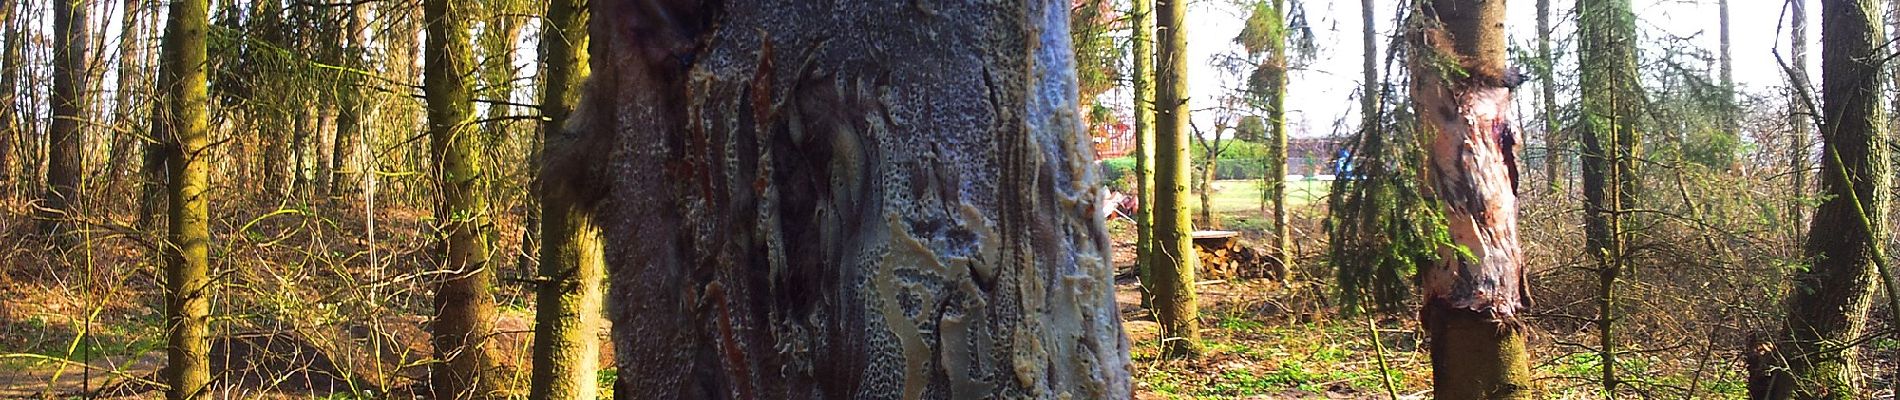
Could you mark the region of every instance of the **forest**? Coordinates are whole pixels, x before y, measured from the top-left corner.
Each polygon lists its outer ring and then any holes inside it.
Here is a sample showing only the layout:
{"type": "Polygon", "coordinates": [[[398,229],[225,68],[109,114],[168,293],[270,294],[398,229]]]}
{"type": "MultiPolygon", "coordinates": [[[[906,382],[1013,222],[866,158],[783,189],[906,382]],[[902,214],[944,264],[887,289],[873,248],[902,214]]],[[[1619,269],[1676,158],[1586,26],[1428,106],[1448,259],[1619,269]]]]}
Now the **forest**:
{"type": "Polygon", "coordinates": [[[1900,0],[0,0],[0,398],[886,399],[1900,399],[1900,273],[1892,264],[1900,95],[1900,0]]]}

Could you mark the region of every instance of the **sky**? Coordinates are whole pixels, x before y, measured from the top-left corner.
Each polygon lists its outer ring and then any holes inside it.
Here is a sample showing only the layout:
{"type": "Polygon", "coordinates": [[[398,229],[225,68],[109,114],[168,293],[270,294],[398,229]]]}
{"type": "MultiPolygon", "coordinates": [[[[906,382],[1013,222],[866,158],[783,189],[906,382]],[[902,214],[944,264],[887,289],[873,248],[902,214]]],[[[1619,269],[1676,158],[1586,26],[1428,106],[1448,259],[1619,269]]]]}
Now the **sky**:
{"type": "MultiPolygon", "coordinates": [[[[1357,93],[1362,75],[1361,6],[1358,0],[1301,0],[1321,50],[1307,68],[1294,71],[1290,80],[1288,126],[1293,137],[1320,137],[1335,134],[1335,121],[1348,121],[1341,130],[1357,127],[1357,93]]],[[[1783,0],[1730,0],[1733,72],[1739,91],[1772,91],[1784,81],[1773,51],[1780,44],[1785,59],[1788,31],[1783,0]]],[[[1215,89],[1229,85],[1209,62],[1217,54],[1234,52],[1238,48],[1231,40],[1238,35],[1247,13],[1235,2],[1249,0],[1191,0],[1186,31],[1189,39],[1191,109],[1215,107],[1219,94],[1215,89]]],[[[1639,31],[1645,45],[1652,47],[1665,40],[1704,49],[1712,58],[1719,47],[1719,18],[1714,0],[1633,0],[1639,31]]],[[[1512,45],[1534,53],[1536,34],[1536,13],[1534,0],[1509,0],[1506,24],[1512,45]]],[[[1575,0],[1552,0],[1555,47],[1559,45],[1560,69],[1574,68],[1575,0]]],[[[1405,0],[1375,0],[1381,59],[1394,25],[1394,14],[1405,0]]],[[[1819,80],[1819,6],[1810,6],[1810,74],[1819,80]]],[[[1533,83],[1520,87],[1519,106],[1532,106],[1536,89],[1533,83]]],[[[1210,126],[1212,117],[1203,112],[1194,117],[1200,126],[1210,126]]],[[[1648,47],[1639,50],[1646,61],[1657,55],[1648,47]]],[[[1573,74],[1560,74],[1558,79],[1575,79],[1573,74]]]]}

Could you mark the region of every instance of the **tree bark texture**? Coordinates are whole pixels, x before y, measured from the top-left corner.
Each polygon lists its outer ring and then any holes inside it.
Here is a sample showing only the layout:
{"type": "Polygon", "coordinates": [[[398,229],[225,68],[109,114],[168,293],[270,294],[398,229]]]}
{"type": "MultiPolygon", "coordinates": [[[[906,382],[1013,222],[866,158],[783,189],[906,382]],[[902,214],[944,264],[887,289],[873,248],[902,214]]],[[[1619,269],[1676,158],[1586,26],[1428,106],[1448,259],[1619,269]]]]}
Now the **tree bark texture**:
{"type": "Polygon", "coordinates": [[[1861,399],[1855,347],[1843,345],[1862,336],[1874,293],[1875,258],[1885,243],[1891,169],[1884,126],[1882,54],[1883,30],[1879,22],[1882,4],[1875,0],[1823,0],[1822,5],[1822,154],[1819,182],[1824,200],[1814,213],[1804,253],[1813,265],[1795,275],[1777,358],[1787,364],[1776,372],[1768,399],[1861,399]]]}
{"type": "Polygon", "coordinates": [[[1492,0],[1434,0],[1423,6],[1422,25],[1411,34],[1417,54],[1412,57],[1413,96],[1422,126],[1432,138],[1426,175],[1432,195],[1439,201],[1452,243],[1439,249],[1439,259],[1421,270],[1421,290],[1425,304],[1420,317],[1431,338],[1435,394],[1444,399],[1533,399],[1523,325],[1517,318],[1529,299],[1518,236],[1515,157],[1516,129],[1511,118],[1511,88],[1522,78],[1506,68],[1504,2],[1492,0]]]}
{"type": "Polygon", "coordinates": [[[167,386],[167,399],[178,400],[208,398],[210,380],[208,327],[210,292],[214,285],[209,277],[208,258],[210,247],[208,197],[209,184],[207,55],[208,5],[206,0],[178,0],[172,2],[162,46],[161,69],[157,82],[162,94],[161,103],[153,109],[154,120],[151,125],[166,150],[169,182],[169,219],[167,244],[163,249],[166,261],[167,345],[167,364],[162,375],[167,386]]]}
{"type": "Polygon", "coordinates": [[[1094,213],[1099,188],[1079,115],[1065,1],[818,2],[799,0],[660,1],[598,0],[592,3],[592,77],[574,123],[585,136],[560,148],[546,175],[576,174],[596,183],[581,197],[597,207],[604,237],[621,238],[608,245],[619,396],[662,399],[759,398],[1129,398],[1128,348],[1116,315],[1107,231],[1094,213]]]}
{"type": "Polygon", "coordinates": [[[1151,297],[1163,340],[1163,354],[1169,356],[1197,356],[1201,350],[1197,302],[1194,286],[1198,257],[1192,247],[1193,225],[1187,210],[1190,152],[1187,67],[1187,35],[1185,31],[1186,0],[1157,0],[1157,68],[1156,117],[1156,184],[1154,220],[1154,239],[1151,297]]]}
{"type": "Polygon", "coordinates": [[[1624,210],[1635,207],[1638,187],[1636,172],[1640,142],[1639,120],[1645,107],[1637,69],[1635,17],[1629,0],[1579,0],[1579,26],[1582,37],[1579,65],[1583,123],[1582,156],[1586,252],[1595,258],[1599,286],[1597,326],[1599,333],[1598,353],[1602,361],[1600,382],[1608,393],[1614,393],[1617,386],[1615,348],[1617,299],[1615,290],[1627,263],[1626,251],[1630,235],[1624,210]]]}
{"type": "MultiPolygon", "coordinates": [[[[543,176],[538,183],[542,209],[540,222],[539,282],[536,312],[537,319],[529,397],[533,399],[594,399],[598,397],[597,378],[602,310],[602,282],[605,278],[599,229],[591,211],[578,207],[568,177],[543,176]]],[[[543,137],[549,140],[568,140],[563,129],[580,98],[582,78],[587,75],[588,17],[585,0],[555,0],[548,3],[541,35],[544,84],[542,92],[543,137]]]]}
{"type": "Polygon", "coordinates": [[[64,236],[73,229],[71,219],[81,191],[83,127],[89,118],[89,99],[86,95],[88,55],[91,43],[88,25],[90,0],[52,0],[54,37],[52,94],[49,100],[52,119],[48,124],[48,148],[46,173],[47,187],[42,199],[40,218],[41,232],[69,245],[72,239],[64,236]]]}
{"type": "Polygon", "coordinates": [[[434,351],[439,362],[432,374],[432,389],[438,398],[474,399],[495,398],[507,394],[488,339],[494,330],[495,301],[492,296],[494,275],[487,233],[491,228],[485,196],[487,179],[480,157],[481,142],[475,126],[470,123],[473,108],[469,78],[474,71],[469,41],[468,2],[445,0],[424,1],[424,20],[426,24],[425,84],[432,154],[441,201],[437,213],[438,234],[442,241],[441,268],[449,272],[438,284],[434,302],[436,315],[431,327],[434,351]]]}
{"type": "Polygon", "coordinates": [[[13,178],[26,174],[16,174],[14,161],[23,147],[19,144],[25,136],[21,131],[17,109],[18,102],[17,89],[19,77],[17,57],[23,44],[15,27],[21,13],[17,12],[18,0],[0,0],[0,36],[0,63],[0,182],[5,182],[0,188],[0,196],[12,196],[21,184],[13,178]]]}

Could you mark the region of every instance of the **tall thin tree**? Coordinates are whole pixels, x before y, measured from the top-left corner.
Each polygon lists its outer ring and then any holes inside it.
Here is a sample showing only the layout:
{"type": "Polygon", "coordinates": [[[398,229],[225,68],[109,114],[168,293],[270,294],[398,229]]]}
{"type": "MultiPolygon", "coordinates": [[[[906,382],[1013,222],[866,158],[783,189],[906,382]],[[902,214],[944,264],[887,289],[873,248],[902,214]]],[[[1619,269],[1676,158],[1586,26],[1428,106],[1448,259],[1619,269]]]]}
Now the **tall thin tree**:
{"type": "Polygon", "coordinates": [[[1511,89],[1521,78],[1506,69],[1505,2],[1482,0],[1434,0],[1423,3],[1411,35],[1412,96],[1422,128],[1431,138],[1426,176],[1431,194],[1441,203],[1451,242],[1440,245],[1438,259],[1420,271],[1424,308],[1419,315],[1430,337],[1435,394],[1446,399],[1533,399],[1524,328],[1519,316],[1529,301],[1525,267],[1517,232],[1515,141],[1511,89]]]}
{"type": "MultiPolygon", "coordinates": [[[[602,308],[601,286],[604,273],[600,235],[591,211],[579,206],[576,190],[586,182],[574,182],[571,176],[543,175],[537,177],[541,200],[539,267],[533,371],[529,395],[533,399],[596,399],[600,324],[602,308]]],[[[541,34],[544,79],[542,93],[542,136],[551,141],[570,140],[564,129],[580,97],[582,80],[588,73],[588,11],[584,0],[553,0],[548,2],[541,34]]]]}
{"type": "Polygon", "coordinates": [[[1136,187],[1138,202],[1136,213],[1136,262],[1137,274],[1143,286],[1143,304],[1151,306],[1151,292],[1154,248],[1155,154],[1156,143],[1155,108],[1155,0],[1131,0],[1133,21],[1131,39],[1132,47],[1134,129],[1136,138],[1135,161],[1136,187]]]}
{"type": "Polygon", "coordinates": [[[1636,169],[1640,137],[1639,124],[1643,100],[1636,67],[1635,17],[1629,0],[1579,0],[1578,5],[1581,53],[1579,59],[1582,115],[1582,159],[1586,250],[1596,261],[1595,271],[1598,278],[1598,315],[1595,321],[1599,333],[1598,353],[1601,360],[1600,381],[1606,393],[1614,394],[1618,383],[1616,355],[1617,284],[1626,269],[1629,234],[1626,210],[1635,206],[1637,191],[1636,169]]]}
{"type": "Polygon", "coordinates": [[[1558,193],[1564,190],[1564,185],[1568,176],[1564,169],[1568,162],[1568,143],[1558,115],[1556,96],[1556,79],[1555,75],[1556,55],[1552,47],[1551,37],[1554,28],[1551,23],[1551,0],[1536,0],[1537,24],[1537,43],[1539,55],[1537,63],[1541,106],[1545,143],[1545,175],[1547,193],[1558,193]]]}
{"type": "Polygon", "coordinates": [[[161,64],[157,84],[162,94],[151,125],[155,136],[165,145],[169,182],[169,225],[165,252],[168,343],[167,349],[168,362],[164,372],[168,400],[209,398],[210,374],[208,328],[212,282],[208,275],[210,246],[208,201],[210,163],[208,122],[207,67],[208,4],[206,0],[174,0],[171,4],[161,51],[161,64]]]}
{"type": "Polygon", "coordinates": [[[1790,20],[1790,65],[1788,69],[1790,85],[1788,118],[1793,130],[1790,134],[1792,143],[1788,151],[1791,185],[1791,191],[1787,205],[1787,231],[1790,245],[1803,244],[1802,233],[1806,218],[1807,199],[1810,197],[1808,175],[1812,167],[1812,138],[1813,132],[1811,123],[1816,117],[1803,107],[1800,91],[1811,90],[1811,80],[1808,70],[1808,41],[1807,0],[1788,0],[1790,20]]]}
{"type": "Polygon", "coordinates": [[[441,266],[447,273],[439,282],[434,303],[436,315],[431,327],[435,354],[440,362],[432,376],[432,389],[439,398],[484,399],[506,395],[489,339],[494,329],[495,302],[493,295],[494,270],[487,236],[490,228],[486,197],[488,180],[480,154],[480,139],[471,123],[472,101],[469,77],[474,71],[469,38],[469,1],[427,0],[423,3],[426,33],[424,85],[428,106],[428,124],[440,200],[436,216],[442,247],[441,266]]]}
{"type": "Polygon", "coordinates": [[[1154,247],[1151,251],[1153,286],[1150,291],[1163,338],[1163,353],[1168,356],[1197,357],[1201,351],[1198,306],[1194,287],[1198,258],[1192,247],[1192,220],[1187,208],[1188,187],[1191,182],[1187,64],[1186,0],[1157,0],[1157,20],[1158,30],[1156,112],[1156,188],[1154,208],[1154,247]]]}

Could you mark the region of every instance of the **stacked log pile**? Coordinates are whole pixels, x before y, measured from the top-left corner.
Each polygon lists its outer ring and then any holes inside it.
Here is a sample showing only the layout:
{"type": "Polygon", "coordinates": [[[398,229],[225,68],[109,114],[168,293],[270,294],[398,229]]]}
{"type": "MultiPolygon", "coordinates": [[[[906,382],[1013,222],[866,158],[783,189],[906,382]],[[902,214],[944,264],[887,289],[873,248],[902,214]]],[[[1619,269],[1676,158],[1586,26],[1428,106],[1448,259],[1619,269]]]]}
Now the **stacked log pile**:
{"type": "Polygon", "coordinates": [[[1266,278],[1277,261],[1264,252],[1246,243],[1240,236],[1239,232],[1229,231],[1196,231],[1193,235],[1194,246],[1199,257],[1201,266],[1197,273],[1198,279],[1207,280],[1266,278]]]}

